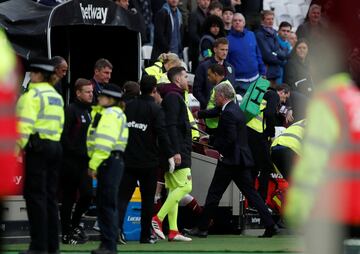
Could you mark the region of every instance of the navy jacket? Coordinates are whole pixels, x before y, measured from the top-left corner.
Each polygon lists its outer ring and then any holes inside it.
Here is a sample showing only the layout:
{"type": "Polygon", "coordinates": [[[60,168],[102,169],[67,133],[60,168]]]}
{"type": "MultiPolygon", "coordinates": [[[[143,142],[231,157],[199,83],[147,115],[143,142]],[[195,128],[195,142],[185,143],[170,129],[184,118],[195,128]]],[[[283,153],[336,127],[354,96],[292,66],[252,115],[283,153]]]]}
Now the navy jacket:
{"type": "MultiPolygon", "coordinates": [[[[156,14],[154,18],[154,40],[152,52],[151,56],[151,60],[154,62],[156,61],[160,54],[164,53],[168,53],[170,49],[170,45],[172,33],[172,25],[171,18],[169,14],[166,9],[162,8],[156,14]]],[[[180,24],[180,44],[182,43],[183,35],[183,26],[184,25],[180,24]]],[[[179,45],[179,49],[180,51],[180,47],[182,51],[181,45],[179,45]]],[[[178,56],[182,58],[182,55],[178,56]]]]}
{"type": "Polygon", "coordinates": [[[232,101],[227,104],[225,108],[221,113],[219,120],[218,128],[216,133],[214,142],[214,146],[220,153],[223,157],[222,162],[227,165],[239,165],[247,167],[252,167],[254,164],[251,152],[248,143],[245,116],[238,105],[233,101],[232,101]]]}
{"type": "Polygon", "coordinates": [[[262,26],[256,33],[256,37],[258,45],[260,49],[264,62],[267,67],[266,76],[269,79],[278,79],[281,75],[281,68],[286,60],[288,55],[286,51],[281,48],[277,38],[276,32],[272,34],[264,29],[262,26]]]}
{"type": "MultiPolygon", "coordinates": [[[[196,70],[195,75],[193,87],[193,94],[195,97],[200,103],[200,105],[201,109],[205,109],[210,98],[210,92],[213,87],[213,86],[209,81],[207,77],[207,71],[209,67],[213,64],[217,63],[217,62],[214,57],[212,57],[202,62],[201,62],[196,70]]],[[[226,61],[225,60],[223,65],[226,71],[226,74],[225,79],[229,80],[234,86],[235,80],[235,72],[234,68],[231,64],[226,61]]]]}

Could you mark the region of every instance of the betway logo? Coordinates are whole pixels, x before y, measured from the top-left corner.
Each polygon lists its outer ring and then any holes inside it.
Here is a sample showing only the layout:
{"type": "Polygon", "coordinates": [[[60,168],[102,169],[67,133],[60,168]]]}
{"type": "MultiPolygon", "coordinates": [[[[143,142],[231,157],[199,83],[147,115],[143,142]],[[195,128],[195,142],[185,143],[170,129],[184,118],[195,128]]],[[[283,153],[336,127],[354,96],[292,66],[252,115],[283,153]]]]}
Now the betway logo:
{"type": "Polygon", "coordinates": [[[80,3],[80,6],[82,14],[83,19],[90,19],[97,20],[101,20],[101,22],[103,25],[106,21],[108,9],[106,6],[106,8],[102,7],[93,7],[93,5],[91,4],[89,4],[83,8],[82,3],[80,3]]]}

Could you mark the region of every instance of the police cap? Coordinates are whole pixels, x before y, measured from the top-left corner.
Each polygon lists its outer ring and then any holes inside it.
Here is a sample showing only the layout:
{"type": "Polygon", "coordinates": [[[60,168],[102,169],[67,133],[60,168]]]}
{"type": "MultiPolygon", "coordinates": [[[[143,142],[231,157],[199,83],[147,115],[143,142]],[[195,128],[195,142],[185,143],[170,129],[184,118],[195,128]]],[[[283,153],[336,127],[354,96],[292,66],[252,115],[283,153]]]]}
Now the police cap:
{"type": "Polygon", "coordinates": [[[121,88],[118,85],[111,83],[105,85],[100,94],[101,95],[103,95],[111,97],[118,99],[121,99],[122,95],[123,95],[122,92],[121,88]]]}
{"type": "Polygon", "coordinates": [[[29,71],[36,72],[46,72],[50,73],[54,72],[55,68],[54,65],[50,59],[45,58],[41,58],[37,57],[39,58],[33,58],[29,60],[29,71]]]}

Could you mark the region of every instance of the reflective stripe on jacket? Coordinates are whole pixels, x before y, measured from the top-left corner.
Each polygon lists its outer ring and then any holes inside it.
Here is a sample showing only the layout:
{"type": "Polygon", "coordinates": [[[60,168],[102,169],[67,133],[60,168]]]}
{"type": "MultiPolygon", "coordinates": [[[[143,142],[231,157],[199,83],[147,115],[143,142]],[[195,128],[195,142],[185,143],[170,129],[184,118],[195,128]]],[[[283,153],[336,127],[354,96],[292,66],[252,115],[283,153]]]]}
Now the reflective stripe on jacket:
{"type": "Polygon", "coordinates": [[[87,138],[87,144],[88,154],[90,158],[89,164],[89,168],[96,171],[100,164],[109,157],[112,151],[120,151],[124,152],[127,144],[128,134],[128,129],[126,121],[126,117],[122,110],[118,107],[114,106],[107,108],[102,108],[97,105],[92,113],[92,122],[89,128],[87,138]]]}
{"type": "Polygon", "coordinates": [[[147,74],[155,77],[158,82],[164,73],[163,70],[163,63],[159,61],[157,62],[155,62],[152,66],[145,68],[145,71],[147,74]]]}
{"type": "Polygon", "coordinates": [[[40,138],[55,141],[59,141],[63,130],[64,118],[64,103],[62,98],[49,83],[44,82],[42,83],[30,83],[28,92],[24,93],[20,98],[17,104],[17,115],[19,119],[18,128],[20,135],[20,139],[18,140],[18,144],[21,148],[25,147],[31,134],[38,133],[40,138]]]}
{"type": "Polygon", "coordinates": [[[256,116],[251,119],[247,124],[247,126],[256,131],[260,133],[263,133],[265,128],[266,128],[266,124],[264,120],[264,116],[263,111],[266,107],[267,103],[267,101],[263,99],[260,106],[260,111],[259,115],[256,116]]]}
{"type": "MultiPolygon", "coordinates": [[[[218,127],[219,116],[214,118],[206,118],[205,121],[207,127],[211,129],[214,129],[218,127]]],[[[215,98],[215,92],[214,87],[213,87],[210,93],[210,98],[208,103],[206,109],[211,109],[216,107],[215,98]]],[[[231,82],[229,80],[225,80],[219,83],[220,84],[225,84],[223,83],[229,84],[232,86],[231,82]]]]}
{"type": "Polygon", "coordinates": [[[289,148],[296,153],[296,154],[301,155],[301,144],[303,139],[304,133],[305,124],[305,120],[302,120],[295,123],[290,126],[281,134],[274,140],[271,146],[272,147],[279,145],[284,146],[289,148]]]}

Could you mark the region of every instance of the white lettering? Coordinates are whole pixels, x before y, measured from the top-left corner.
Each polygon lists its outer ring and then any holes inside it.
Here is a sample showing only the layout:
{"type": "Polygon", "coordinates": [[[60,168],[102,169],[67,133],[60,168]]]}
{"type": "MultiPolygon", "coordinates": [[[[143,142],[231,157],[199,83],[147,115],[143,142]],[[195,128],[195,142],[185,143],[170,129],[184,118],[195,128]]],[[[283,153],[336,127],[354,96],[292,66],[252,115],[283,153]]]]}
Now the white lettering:
{"type": "Polygon", "coordinates": [[[101,8],[101,11],[103,19],[101,23],[104,24],[106,21],[107,14],[108,10],[108,8],[101,8]]]}
{"type": "Polygon", "coordinates": [[[251,217],[251,222],[254,223],[260,224],[260,218],[253,217],[252,219],[251,217]]]}
{"type": "Polygon", "coordinates": [[[141,221],[141,217],[137,216],[128,216],[127,221],[132,222],[140,222],[141,221]]]}
{"type": "Polygon", "coordinates": [[[80,3],[80,7],[82,14],[83,19],[90,19],[97,20],[101,20],[101,23],[104,24],[106,23],[107,14],[108,12],[108,8],[100,7],[93,7],[93,5],[91,4],[86,5],[88,6],[83,6],[82,3],[80,3]]]}
{"type": "Polygon", "coordinates": [[[128,128],[132,128],[139,129],[145,132],[148,126],[147,124],[140,123],[134,122],[136,121],[132,121],[127,123],[128,128]]]}
{"type": "Polygon", "coordinates": [[[22,176],[14,176],[14,181],[16,185],[19,185],[22,179],[22,176]]]}

